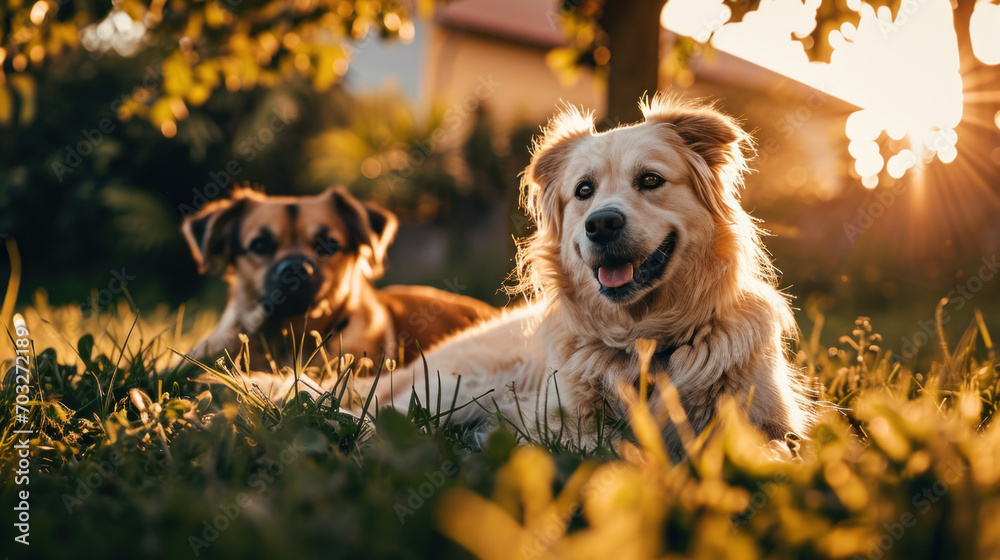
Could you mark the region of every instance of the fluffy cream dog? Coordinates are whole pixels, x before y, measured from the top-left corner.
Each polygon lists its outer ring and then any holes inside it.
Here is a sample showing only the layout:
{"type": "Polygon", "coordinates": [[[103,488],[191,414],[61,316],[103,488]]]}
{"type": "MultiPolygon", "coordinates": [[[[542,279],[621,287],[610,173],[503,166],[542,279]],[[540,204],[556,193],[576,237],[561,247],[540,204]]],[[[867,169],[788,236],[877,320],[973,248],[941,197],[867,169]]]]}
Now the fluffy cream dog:
{"type": "MultiPolygon", "coordinates": [[[[795,328],[788,301],[776,289],[775,273],[751,217],[739,205],[749,137],[732,119],[707,106],[685,104],[661,95],[640,103],[644,121],[597,134],[592,115],[567,107],[554,117],[537,140],[522,182],[522,202],[538,228],[520,247],[517,274],[519,286],[532,303],[458,335],[426,356],[431,374],[431,385],[425,388],[423,367],[419,362],[394,373],[392,383],[384,377],[376,393],[380,401],[405,410],[412,391],[434,412],[475,399],[479,402],[455,412],[456,420],[470,420],[495,411],[529,434],[549,429],[576,440],[579,431],[594,434],[597,420],[612,421],[626,415],[623,387],[640,385],[636,340],[653,339],[658,345],[651,364],[653,372],[666,373],[677,391],[692,428],[699,433],[717,412],[721,398],[728,394],[747,407],[749,420],[773,440],[807,429],[812,415],[797,372],[787,362],[785,342],[795,328]]],[[[677,431],[669,425],[663,434],[675,456],[684,452],[677,431]]],[[[649,398],[654,411],[665,417],[663,395],[657,385],[649,398]]]]}

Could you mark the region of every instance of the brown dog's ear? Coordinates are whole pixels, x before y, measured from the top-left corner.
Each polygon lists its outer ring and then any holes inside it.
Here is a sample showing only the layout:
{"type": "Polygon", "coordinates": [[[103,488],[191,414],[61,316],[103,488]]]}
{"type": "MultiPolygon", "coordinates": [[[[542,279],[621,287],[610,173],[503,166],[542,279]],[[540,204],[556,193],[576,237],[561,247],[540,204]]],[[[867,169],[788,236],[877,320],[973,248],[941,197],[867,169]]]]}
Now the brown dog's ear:
{"type": "Polygon", "coordinates": [[[366,274],[370,279],[379,277],[384,273],[385,256],[388,248],[394,239],[398,228],[398,220],[394,214],[378,205],[370,202],[362,203],[341,186],[330,187],[323,195],[330,198],[335,211],[348,229],[348,248],[356,251],[369,266],[366,274]]]}
{"type": "Polygon", "coordinates": [[[666,125],[701,162],[695,162],[690,169],[695,188],[703,203],[716,215],[728,217],[729,213],[739,208],[738,189],[742,185],[743,175],[748,169],[743,150],[752,150],[750,136],[730,117],[709,106],[681,102],[665,94],[658,94],[650,100],[643,99],[640,104],[646,123],[666,125]]]}
{"type": "Polygon", "coordinates": [[[198,265],[200,273],[221,273],[231,261],[239,243],[238,235],[239,223],[245,211],[248,199],[226,199],[210,203],[196,214],[188,217],[183,222],[182,229],[193,256],[198,265]]]}

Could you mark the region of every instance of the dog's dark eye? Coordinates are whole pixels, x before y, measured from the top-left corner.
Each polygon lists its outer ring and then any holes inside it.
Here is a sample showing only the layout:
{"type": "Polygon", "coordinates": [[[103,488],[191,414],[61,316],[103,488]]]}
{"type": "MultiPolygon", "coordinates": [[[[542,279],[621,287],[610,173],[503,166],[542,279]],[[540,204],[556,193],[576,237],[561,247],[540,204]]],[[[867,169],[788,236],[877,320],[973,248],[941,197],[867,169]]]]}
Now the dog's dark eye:
{"type": "Polygon", "coordinates": [[[666,182],[663,178],[654,173],[645,173],[639,179],[639,187],[645,189],[653,189],[661,186],[666,182]]]}
{"type": "Polygon", "coordinates": [[[329,235],[330,234],[322,233],[316,236],[314,249],[318,257],[327,257],[335,253],[340,250],[340,246],[339,242],[329,235]]]}
{"type": "Polygon", "coordinates": [[[276,250],[277,247],[275,241],[269,236],[261,235],[251,240],[248,246],[248,250],[253,253],[262,256],[267,256],[273,254],[276,250]]]}
{"type": "Polygon", "coordinates": [[[594,187],[590,181],[582,181],[577,187],[575,193],[577,199],[584,200],[590,197],[594,192],[594,187]]]}

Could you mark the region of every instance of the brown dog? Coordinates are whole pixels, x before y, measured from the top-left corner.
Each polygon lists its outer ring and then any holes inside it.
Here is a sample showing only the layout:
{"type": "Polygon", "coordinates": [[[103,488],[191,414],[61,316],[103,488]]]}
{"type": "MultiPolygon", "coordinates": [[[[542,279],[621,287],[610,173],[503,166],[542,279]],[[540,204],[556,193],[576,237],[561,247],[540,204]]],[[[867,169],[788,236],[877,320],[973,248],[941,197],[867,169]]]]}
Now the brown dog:
{"type": "Polygon", "coordinates": [[[314,330],[327,339],[327,350],[335,357],[340,349],[358,356],[397,358],[401,344],[407,361],[420,356],[415,341],[425,350],[452,333],[499,313],[496,309],[475,299],[427,287],[395,286],[377,290],[370,282],[382,275],[386,250],[398,230],[395,216],[383,208],[357,200],[339,186],[312,197],[270,197],[249,188],[237,188],[229,199],[215,201],[184,221],[182,228],[201,273],[223,273],[230,286],[228,303],[216,329],[192,350],[193,357],[215,359],[226,349],[235,357],[240,348],[239,333],[250,336],[250,367],[268,369],[268,354],[279,367],[293,364],[292,341],[282,331],[294,333],[296,345],[306,332],[305,357],[310,355],[316,344],[309,333],[314,330]]]}

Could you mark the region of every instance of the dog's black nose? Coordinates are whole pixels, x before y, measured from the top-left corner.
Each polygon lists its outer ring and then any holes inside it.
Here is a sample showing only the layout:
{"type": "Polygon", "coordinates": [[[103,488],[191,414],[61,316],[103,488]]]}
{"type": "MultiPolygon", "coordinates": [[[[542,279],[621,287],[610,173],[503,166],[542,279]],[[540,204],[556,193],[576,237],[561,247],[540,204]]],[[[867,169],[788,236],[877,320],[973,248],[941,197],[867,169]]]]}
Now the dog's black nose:
{"type": "Polygon", "coordinates": [[[304,256],[296,255],[284,259],[275,264],[273,270],[274,276],[278,279],[285,279],[292,276],[305,280],[313,276],[317,269],[316,263],[310,259],[304,256]]]}
{"type": "Polygon", "coordinates": [[[301,255],[294,255],[284,258],[271,266],[266,278],[261,303],[268,313],[280,317],[290,316],[305,313],[313,304],[313,299],[322,283],[322,275],[317,263],[313,260],[301,255]]]}
{"type": "Polygon", "coordinates": [[[625,216],[619,212],[614,210],[600,210],[594,212],[587,217],[585,224],[587,236],[592,242],[601,244],[608,243],[617,239],[625,225],[625,216]]]}

